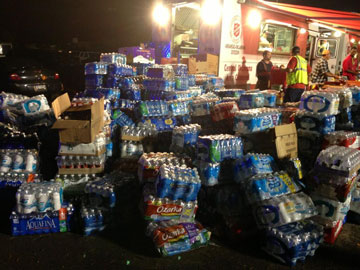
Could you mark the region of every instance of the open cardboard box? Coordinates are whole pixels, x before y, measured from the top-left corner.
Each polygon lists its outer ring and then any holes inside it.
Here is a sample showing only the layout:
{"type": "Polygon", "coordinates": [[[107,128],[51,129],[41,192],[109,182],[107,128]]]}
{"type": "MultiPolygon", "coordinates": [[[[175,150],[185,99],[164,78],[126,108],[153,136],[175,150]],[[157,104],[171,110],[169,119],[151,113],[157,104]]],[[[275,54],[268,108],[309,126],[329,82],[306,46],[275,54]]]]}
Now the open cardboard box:
{"type": "Polygon", "coordinates": [[[104,100],[103,98],[93,104],[79,107],[71,107],[71,103],[67,92],[57,98],[52,102],[52,106],[55,116],[57,120],[52,127],[54,129],[59,129],[60,142],[65,143],[90,143],[94,141],[96,136],[102,129],[104,125],[104,100]],[[66,112],[72,113],[71,119],[59,119],[59,116],[66,112]],[[88,120],[81,120],[83,119],[90,119],[88,120]]]}
{"type": "Polygon", "coordinates": [[[294,158],[298,157],[298,142],[296,126],[293,122],[292,124],[280,125],[268,130],[261,132],[250,134],[243,136],[248,145],[250,145],[251,149],[245,149],[252,152],[262,153],[266,153],[278,158],[278,159],[289,158],[294,158]]]}

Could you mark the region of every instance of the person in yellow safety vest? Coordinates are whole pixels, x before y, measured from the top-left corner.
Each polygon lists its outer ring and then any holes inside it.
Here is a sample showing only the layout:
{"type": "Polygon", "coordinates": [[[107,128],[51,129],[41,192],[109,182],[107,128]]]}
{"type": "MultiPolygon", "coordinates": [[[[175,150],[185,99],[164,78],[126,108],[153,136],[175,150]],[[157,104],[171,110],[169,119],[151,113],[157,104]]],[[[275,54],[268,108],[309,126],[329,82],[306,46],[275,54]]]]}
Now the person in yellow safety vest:
{"type": "Polygon", "coordinates": [[[284,98],[284,102],[296,102],[300,101],[302,93],[304,92],[309,82],[309,76],[311,72],[311,69],[307,62],[304,58],[300,56],[300,47],[296,46],[292,48],[292,53],[293,57],[290,60],[286,69],[287,73],[287,87],[284,98]]]}

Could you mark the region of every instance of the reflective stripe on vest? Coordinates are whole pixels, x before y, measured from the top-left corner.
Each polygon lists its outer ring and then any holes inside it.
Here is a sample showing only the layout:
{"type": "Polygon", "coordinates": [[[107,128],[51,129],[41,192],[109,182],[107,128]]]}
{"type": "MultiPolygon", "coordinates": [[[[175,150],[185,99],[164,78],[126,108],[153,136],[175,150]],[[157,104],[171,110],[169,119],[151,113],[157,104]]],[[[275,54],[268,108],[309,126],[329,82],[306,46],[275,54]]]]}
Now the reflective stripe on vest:
{"type": "Polygon", "coordinates": [[[297,65],[293,72],[289,73],[287,73],[287,83],[288,85],[292,85],[300,83],[307,85],[309,83],[308,82],[307,61],[302,57],[297,55],[297,56],[294,57],[297,59],[297,65]]]}

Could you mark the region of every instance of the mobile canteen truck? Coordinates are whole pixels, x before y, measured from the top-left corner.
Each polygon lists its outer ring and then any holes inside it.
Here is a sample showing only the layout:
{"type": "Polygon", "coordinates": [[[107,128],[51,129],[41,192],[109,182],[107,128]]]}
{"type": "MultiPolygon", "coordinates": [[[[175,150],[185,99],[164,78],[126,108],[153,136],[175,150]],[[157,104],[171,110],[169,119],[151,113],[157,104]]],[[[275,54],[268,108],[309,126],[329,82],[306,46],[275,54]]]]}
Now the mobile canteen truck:
{"type": "Polygon", "coordinates": [[[161,58],[172,58],[185,59],[195,55],[213,54],[219,56],[217,74],[225,79],[228,75],[242,80],[249,85],[255,85],[257,80],[255,72],[257,63],[262,59],[262,51],[267,50],[272,51],[272,63],[277,66],[286,66],[291,56],[291,50],[294,45],[301,47],[301,55],[307,59],[312,66],[316,65],[316,60],[320,58],[322,50],[329,49],[331,53],[329,67],[332,73],[340,73],[343,60],[346,56],[352,43],[357,43],[360,39],[360,14],[308,7],[276,3],[259,0],[221,0],[183,1],[169,0],[157,4],[154,8],[153,17],[154,21],[152,35],[156,51],[156,62],[160,63],[161,58]]]}

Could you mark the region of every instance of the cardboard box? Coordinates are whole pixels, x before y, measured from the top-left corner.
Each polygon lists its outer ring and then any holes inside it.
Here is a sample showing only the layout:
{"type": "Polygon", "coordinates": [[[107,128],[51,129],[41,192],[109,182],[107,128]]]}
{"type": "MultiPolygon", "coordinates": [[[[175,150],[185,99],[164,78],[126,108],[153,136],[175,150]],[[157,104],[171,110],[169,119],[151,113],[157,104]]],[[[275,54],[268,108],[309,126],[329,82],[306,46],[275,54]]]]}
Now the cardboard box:
{"type": "Polygon", "coordinates": [[[75,168],[69,169],[59,168],[58,174],[62,175],[71,174],[94,174],[103,173],[104,171],[104,167],[99,167],[101,168],[75,168]]]}
{"type": "Polygon", "coordinates": [[[202,73],[208,73],[208,63],[206,62],[196,62],[196,72],[197,74],[202,73]]]}
{"type": "Polygon", "coordinates": [[[296,127],[294,123],[290,124],[277,126],[274,128],[275,134],[275,142],[277,151],[277,155],[279,159],[285,158],[287,157],[292,158],[296,158],[298,155],[298,147],[297,132],[296,127]]]}
{"type": "MultiPolygon", "coordinates": [[[[217,75],[218,73],[219,58],[217,55],[207,54],[201,54],[196,56],[198,64],[199,63],[206,63],[207,67],[207,69],[206,73],[211,74],[217,75]]],[[[201,68],[203,64],[200,64],[201,68]]]]}
{"type": "Polygon", "coordinates": [[[245,143],[245,151],[249,152],[266,153],[271,155],[280,159],[285,158],[294,158],[298,156],[298,143],[296,125],[294,123],[290,124],[277,126],[273,128],[266,131],[249,134],[243,136],[245,143]]]}
{"type": "Polygon", "coordinates": [[[55,116],[58,120],[54,124],[52,128],[55,129],[59,129],[60,143],[90,143],[94,141],[97,134],[99,134],[102,129],[104,125],[104,100],[103,98],[93,104],[79,107],[71,107],[71,103],[69,97],[67,93],[66,93],[56,99],[52,103],[52,107],[54,111],[55,116]],[[65,112],[71,114],[71,119],[59,119],[59,116],[65,112]]]}
{"type": "Polygon", "coordinates": [[[182,64],[186,64],[188,67],[188,73],[191,74],[196,74],[196,58],[192,57],[188,58],[182,58],[181,61],[182,64]]]}

